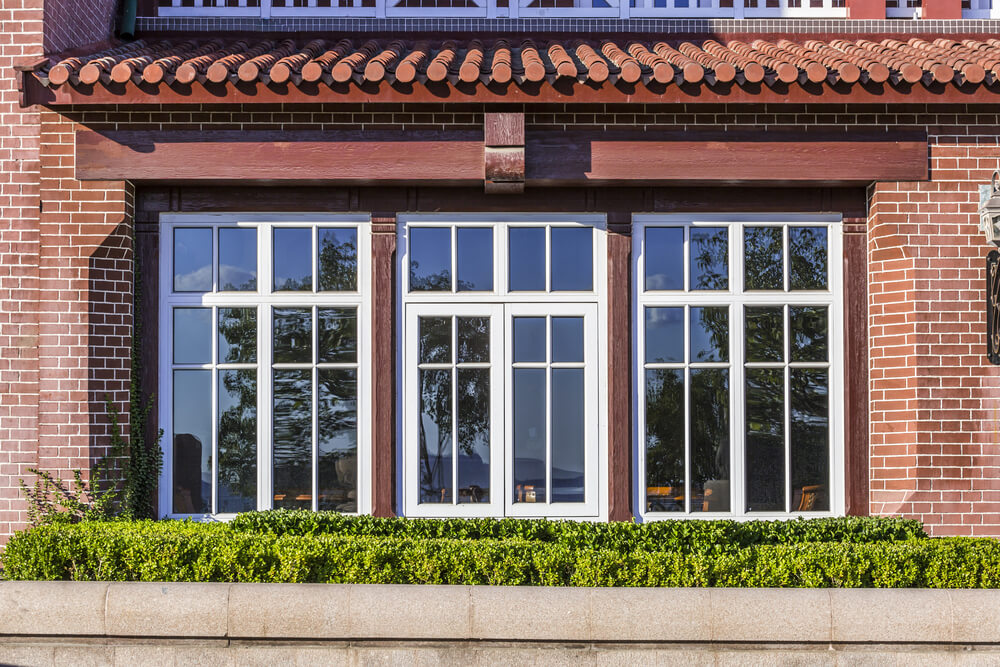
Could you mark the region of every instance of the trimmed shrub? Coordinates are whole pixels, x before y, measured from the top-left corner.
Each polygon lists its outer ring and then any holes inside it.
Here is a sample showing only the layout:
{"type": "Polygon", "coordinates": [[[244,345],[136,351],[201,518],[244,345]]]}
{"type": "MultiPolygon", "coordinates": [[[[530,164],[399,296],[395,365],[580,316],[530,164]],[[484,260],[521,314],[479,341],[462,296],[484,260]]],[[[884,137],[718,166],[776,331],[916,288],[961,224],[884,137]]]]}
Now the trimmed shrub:
{"type": "Polygon", "coordinates": [[[761,544],[716,553],[675,550],[622,550],[571,546],[555,541],[519,539],[454,539],[332,534],[299,535],[241,530],[227,524],[200,524],[189,522],[95,522],[70,525],[45,525],[15,535],[4,552],[5,575],[8,579],[149,581],[369,583],[591,586],[859,587],[1000,588],[1000,542],[990,539],[952,538],[850,543],[816,542],[761,544]]]}
{"type": "Polygon", "coordinates": [[[522,519],[409,519],[343,515],[332,512],[313,512],[302,510],[273,510],[240,514],[229,524],[236,530],[283,535],[323,535],[368,536],[421,539],[518,540],[558,543],[573,549],[608,549],[623,553],[639,550],[652,551],[664,550],[703,553],[724,552],[756,545],[834,542],[841,543],[867,543],[914,540],[928,537],[918,521],[895,518],[870,518],[852,517],[766,521],[694,520],[659,521],[642,524],[618,522],[600,523],[522,519]]]}

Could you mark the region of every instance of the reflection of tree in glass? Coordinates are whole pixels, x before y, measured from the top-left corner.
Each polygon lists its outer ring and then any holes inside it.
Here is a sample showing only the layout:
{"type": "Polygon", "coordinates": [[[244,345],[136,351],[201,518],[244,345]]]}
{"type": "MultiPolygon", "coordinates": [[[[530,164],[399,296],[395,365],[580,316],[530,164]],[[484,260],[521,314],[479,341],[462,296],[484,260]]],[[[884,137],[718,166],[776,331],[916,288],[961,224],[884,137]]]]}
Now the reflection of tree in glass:
{"type": "Polygon", "coordinates": [[[709,480],[729,480],[729,385],[727,369],[691,369],[691,469],[693,489],[701,490],[709,480]]]}
{"type": "MultiPolygon", "coordinates": [[[[457,390],[457,399],[460,412],[457,431],[459,451],[467,455],[473,455],[475,444],[485,438],[489,438],[489,410],[490,398],[487,385],[483,386],[477,375],[470,373],[462,373],[458,376],[460,381],[457,390]],[[484,418],[474,418],[480,416],[484,418]]],[[[459,361],[468,358],[484,361],[488,360],[489,318],[460,318],[464,337],[460,340],[459,361]],[[481,357],[476,355],[482,354],[485,348],[485,354],[481,357]]]]}
{"type": "Polygon", "coordinates": [[[728,289],[728,235],[725,229],[706,228],[702,229],[692,228],[690,240],[692,246],[691,255],[693,267],[691,273],[691,289],[700,290],[723,290],[728,289]]]}
{"type": "Polygon", "coordinates": [[[822,227],[789,227],[790,264],[790,289],[827,289],[827,230],[822,227]]]}
{"type": "Polygon", "coordinates": [[[744,231],[745,243],[744,257],[746,286],[747,290],[783,289],[782,232],[781,227],[746,227],[744,231]]]}
{"type": "MultiPolygon", "coordinates": [[[[728,361],[729,318],[728,309],[724,307],[702,307],[700,308],[692,308],[692,319],[697,314],[699,324],[702,330],[708,333],[709,345],[705,348],[698,350],[693,361],[728,361]]],[[[694,322],[691,329],[695,328],[694,322]]]]}
{"type": "Polygon", "coordinates": [[[793,369],[790,378],[791,402],[791,439],[792,455],[791,480],[793,492],[807,486],[818,485],[822,487],[815,505],[809,508],[818,511],[830,509],[827,488],[829,473],[829,451],[827,371],[823,369],[793,369]]]}
{"type": "Polygon", "coordinates": [[[357,289],[357,246],[355,230],[339,230],[335,232],[327,230],[320,230],[319,247],[319,291],[353,291],[357,289]]]}
{"type": "Polygon", "coordinates": [[[646,381],[646,452],[647,486],[683,487],[684,483],[684,392],[683,371],[671,369],[647,370],[646,381]]]}
{"type": "Polygon", "coordinates": [[[219,512],[233,512],[253,510],[256,504],[257,472],[257,382],[255,370],[220,371],[225,391],[231,396],[237,398],[237,403],[221,413],[219,417],[218,456],[219,512]]]}
{"type": "Polygon", "coordinates": [[[451,291],[451,273],[450,269],[444,269],[434,274],[421,275],[419,270],[420,262],[410,259],[409,287],[411,291],[451,291]]]}
{"type": "Polygon", "coordinates": [[[319,508],[351,512],[357,510],[357,375],[354,369],[321,369],[319,373],[318,383],[319,389],[318,422],[320,443],[318,457],[320,493],[319,508]]]}

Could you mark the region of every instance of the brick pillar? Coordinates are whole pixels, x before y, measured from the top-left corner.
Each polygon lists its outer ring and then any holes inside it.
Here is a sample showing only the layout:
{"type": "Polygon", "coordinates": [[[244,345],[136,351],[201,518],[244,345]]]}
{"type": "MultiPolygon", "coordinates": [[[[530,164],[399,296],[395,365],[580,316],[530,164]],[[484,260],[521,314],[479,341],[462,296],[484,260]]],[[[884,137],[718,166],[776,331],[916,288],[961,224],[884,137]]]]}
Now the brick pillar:
{"type": "Polygon", "coordinates": [[[922,7],[921,18],[927,20],[933,19],[937,20],[962,19],[962,0],[922,0],[922,7]]]}
{"type": "Polygon", "coordinates": [[[1000,535],[1000,367],[989,365],[985,357],[985,256],[991,248],[977,230],[978,184],[988,182],[1000,152],[1000,141],[994,137],[931,137],[930,162],[933,181],[916,183],[878,183],[873,187],[868,225],[871,422],[871,513],[908,516],[922,520],[933,535],[1000,535]]]}
{"type": "Polygon", "coordinates": [[[94,460],[106,451],[110,431],[104,399],[111,398],[121,415],[123,429],[127,435],[131,340],[133,263],[132,234],[133,190],[126,182],[82,182],[75,179],[75,123],[54,111],[41,112],[41,198],[39,271],[38,392],[38,465],[68,479],[74,469],[88,470],[94,460]]]}
{"type": "Polygon", "coordinates": [[[886,9],[884,0],[846,0],[847,18],[858,20],[882,20],[886,18],[886,9]]]}

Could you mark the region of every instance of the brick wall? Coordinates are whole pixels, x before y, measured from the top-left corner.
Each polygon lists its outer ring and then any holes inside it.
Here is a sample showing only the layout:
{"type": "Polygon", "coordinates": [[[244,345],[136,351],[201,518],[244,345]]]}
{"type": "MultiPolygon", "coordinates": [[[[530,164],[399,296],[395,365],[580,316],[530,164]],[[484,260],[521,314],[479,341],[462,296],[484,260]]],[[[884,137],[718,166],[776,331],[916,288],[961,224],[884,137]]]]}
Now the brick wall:
{"type": "MultiPolygon", "coordinates": [[[[870,270],[871,512],[905,515],[924,519],[933,533],[1000,535],[1000,374],[984,361],[983,258],[989,250],[976,230],[977,186],[987,182],[1000,157],[1000,113],[988,106],[887,108],[883,105],[854,106],[694,105],[667,107],[648,105],[552,105],[526,109],[528,128],[777,129],[793,126],[830,132],[858,130],[877,132],[903,127],[925,130],[930,137],[932,181],[925,183],[881,183],[872,187],[868,234],[870,270]]],[[[129,287],[132,263],[129,241],[131,192],[126,183],[79,183],[72,179],[72,131],[79,125],[97,129],[280,129],[390,128],[415,130],[482,127],[481,105],[360,105],[239,107],[79,108],[43,114],[42,174],[41,326],[38,341],[41,393],[38,410],[40,454],[46,466],[64,470],[82,464],[107,435],[102,398],[106,391],[122,402],[128,377],[129,287]]]]}

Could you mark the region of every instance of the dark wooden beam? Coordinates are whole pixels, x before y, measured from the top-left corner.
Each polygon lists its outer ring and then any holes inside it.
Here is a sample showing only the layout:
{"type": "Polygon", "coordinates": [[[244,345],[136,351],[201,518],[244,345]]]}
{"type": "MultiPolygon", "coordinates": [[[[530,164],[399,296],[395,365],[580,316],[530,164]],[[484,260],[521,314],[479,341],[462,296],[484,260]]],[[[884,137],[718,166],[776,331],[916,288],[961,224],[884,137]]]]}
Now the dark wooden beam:
{"type": "Polygon", "coordinates": [[[396,215],[392,213],[372,213],[372,320],[375,324],[372,333],[372,474],[372,514],[381,517],[395,517],[395,337],[394,285],[396,242],[396,215]]]}
{"type": "MultiPolygon", "coordinates": [[[[307,132],[94,132],[88,130],[77,132],[76,175],[80,180],[110,180],[235,183],[239,182],[374,185],[480,185],[484,178],[484,136],[468,131],[413,133],[384,131],[311,133],[307,132]]],[[[865,184],[875,181],[915,181],[929,178],[926,137],[887,135],[826,138],[804,133],[625,133],[590,131],[554,132],[528,132],[525,147],[525,182],[528,187],[557,186],[762,183],[799,184],[865,184]]]]}
{"type": "Polygon", "coordinates": [[[844,252],[843,263],[844,289],[844,375],[846,380],[844,391],[844,410],[845,456],[844,463],[845,485],[845,512],[851,516],[869,516],[869,391],[868,346],[867,239],[865,218],[845,219],[843,239],[844,252]]]}
{"type": "Polygon", "coordinates": [[[631,372],[631,282],[631,230],[632,214],[629,210],[608,212],[607,255],[607,297],[608,377],[606,386],[608,401],[608,447],[609,521],[629,521],[635,516],[631,505],[632,491],[631,372]]]}

